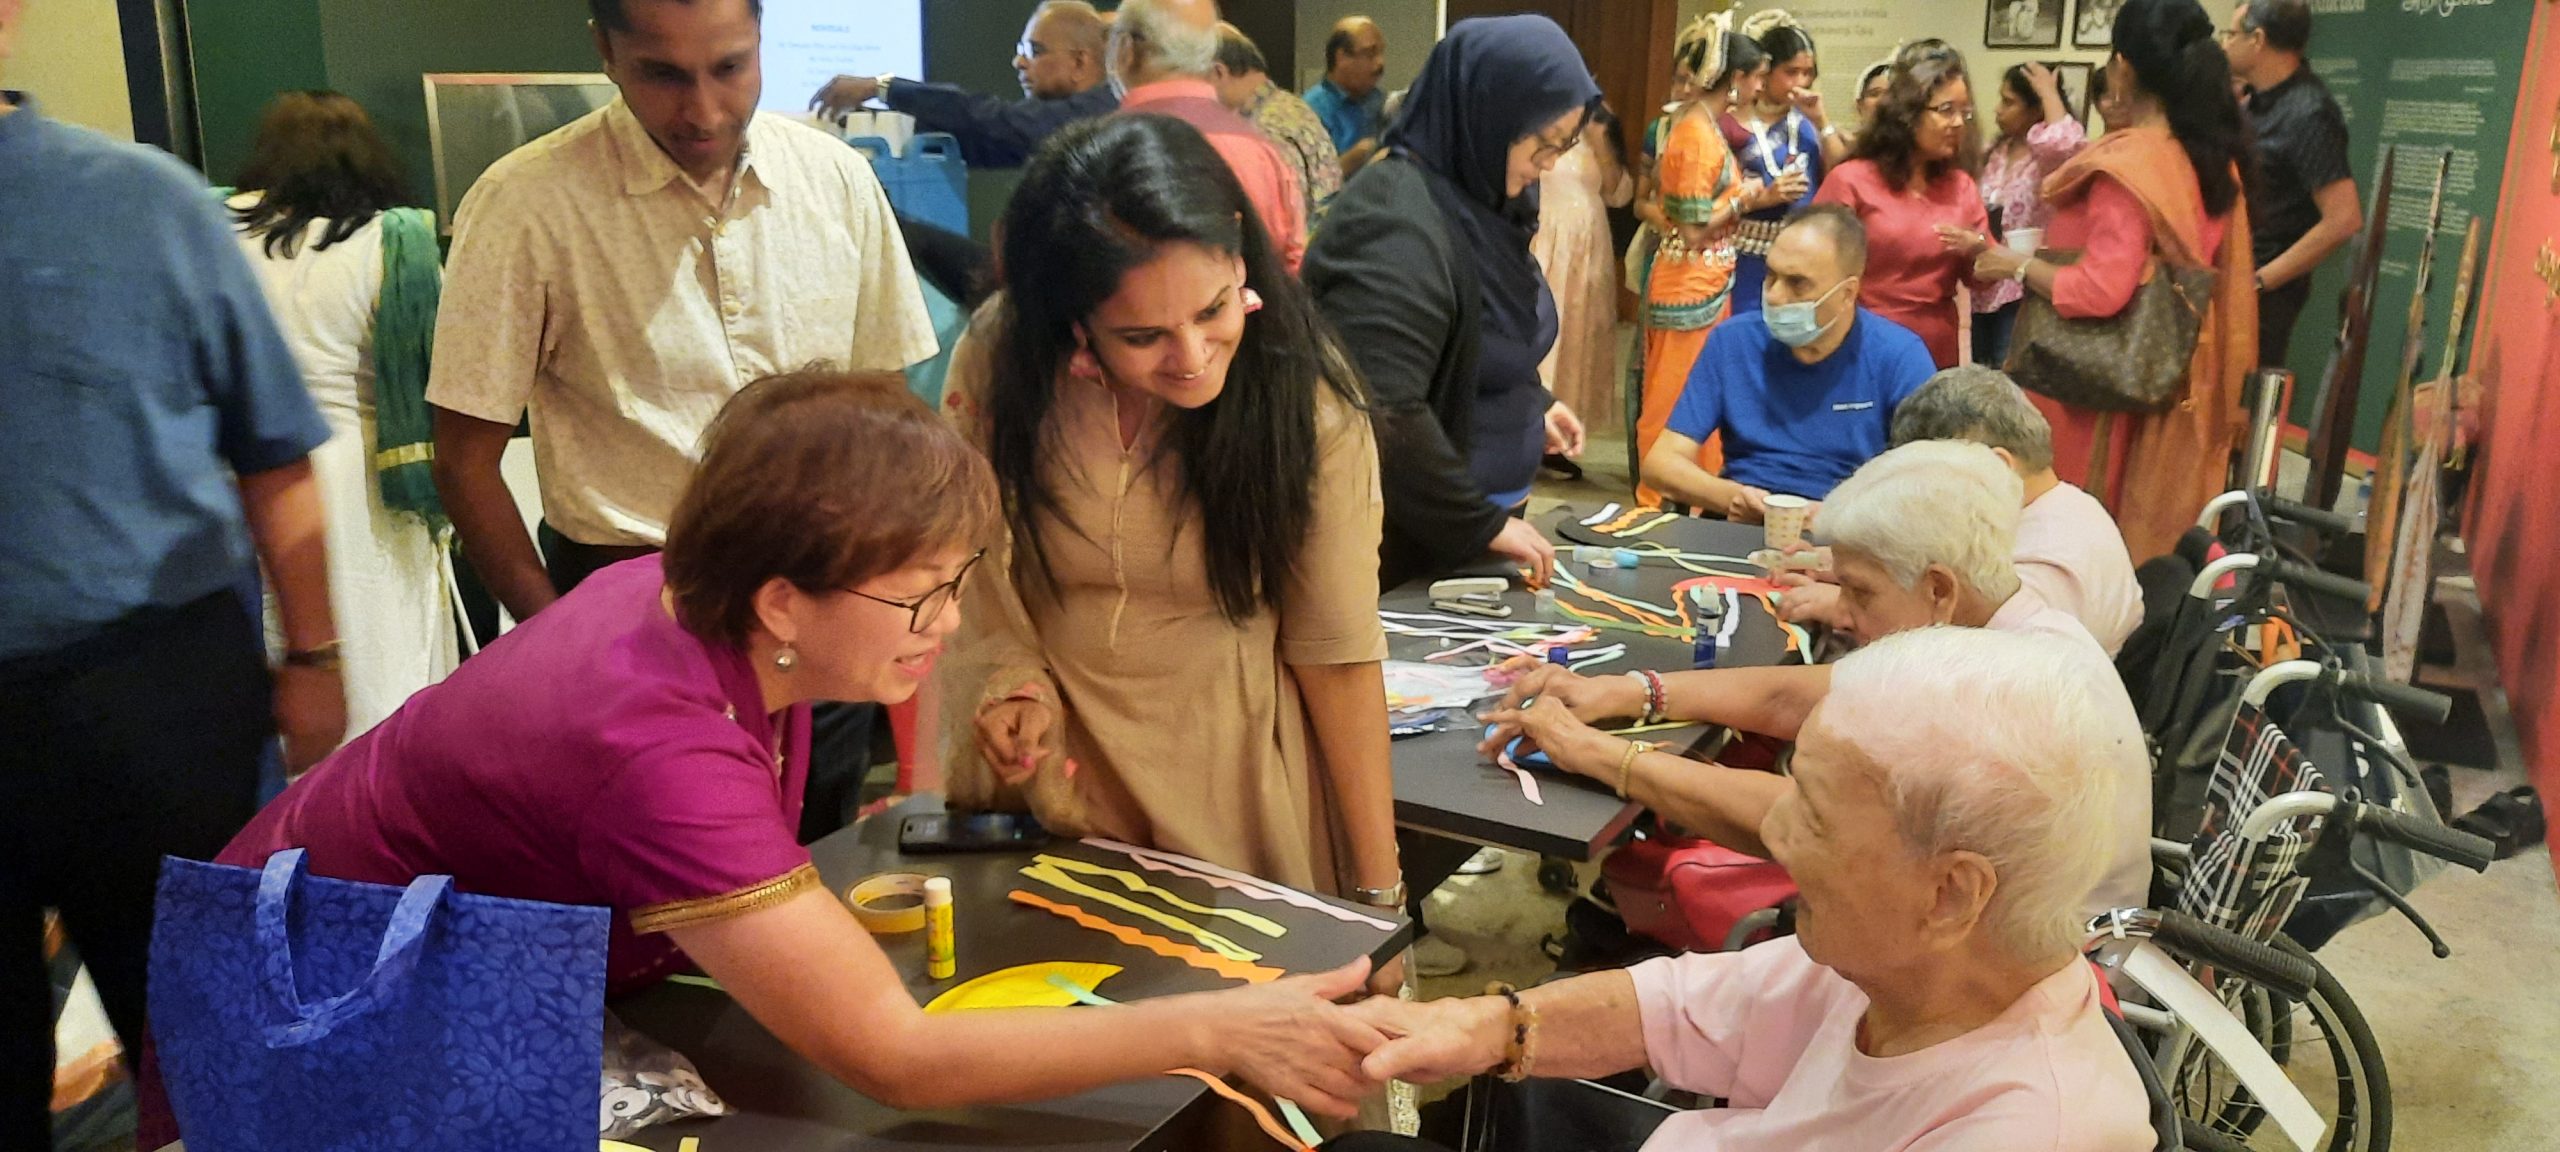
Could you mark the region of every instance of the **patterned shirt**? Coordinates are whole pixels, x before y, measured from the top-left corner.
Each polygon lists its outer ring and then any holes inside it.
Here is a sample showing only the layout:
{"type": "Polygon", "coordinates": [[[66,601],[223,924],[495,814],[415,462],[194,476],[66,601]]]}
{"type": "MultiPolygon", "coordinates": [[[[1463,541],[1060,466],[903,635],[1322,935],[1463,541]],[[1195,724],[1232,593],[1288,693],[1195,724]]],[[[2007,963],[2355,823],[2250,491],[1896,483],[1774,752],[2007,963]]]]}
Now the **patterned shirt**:
{"type": "Polygon", "coordinates": [[[709,420],[736,391],[757,378],[823,361],[852,370],[896,371],[936,353],[934,334],[888,200],[862,154],[812,127],[764,113],[747,129],[747,150],[728,189],[701,190],[659,149],[620,100],[502,158],[467,194],[458,213],[427,398],[436,406],[487,421],[512,424],[530,408],[544,518],[570,540],[593,545],[659,545],[709,420]]]}
{"type": "Polygon", "coordinates": [[[1342,184],[1339,155],[1324,124],[1305,100],[1267,80],[1241,112],[1295,162],[1307,198],[1310,222],[1318,219],[1342,184]]]}

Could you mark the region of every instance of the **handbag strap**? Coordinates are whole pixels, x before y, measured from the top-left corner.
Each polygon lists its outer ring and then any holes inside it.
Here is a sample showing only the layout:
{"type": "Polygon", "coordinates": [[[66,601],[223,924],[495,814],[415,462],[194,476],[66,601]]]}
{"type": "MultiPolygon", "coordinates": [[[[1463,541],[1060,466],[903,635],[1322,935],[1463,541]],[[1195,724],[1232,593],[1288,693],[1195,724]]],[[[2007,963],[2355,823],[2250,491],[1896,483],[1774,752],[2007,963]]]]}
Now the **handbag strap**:
{"type": "Polygon", "coordinates": [[[420,876],[404,889],[382,937],[371,972],[352,989],[315,1004],[305,1004],[296,989],[289,915],[292,894],[304,876],[307,856],[301,848],[272,854],[262,869],[255,915],[270,1017],[261,1034],[269,1048],[298,1047],[324,1038],[345,1022],[368,1013],[405,985],[417,966],[428,925],[452,888],[449,875],[420,876]]]}

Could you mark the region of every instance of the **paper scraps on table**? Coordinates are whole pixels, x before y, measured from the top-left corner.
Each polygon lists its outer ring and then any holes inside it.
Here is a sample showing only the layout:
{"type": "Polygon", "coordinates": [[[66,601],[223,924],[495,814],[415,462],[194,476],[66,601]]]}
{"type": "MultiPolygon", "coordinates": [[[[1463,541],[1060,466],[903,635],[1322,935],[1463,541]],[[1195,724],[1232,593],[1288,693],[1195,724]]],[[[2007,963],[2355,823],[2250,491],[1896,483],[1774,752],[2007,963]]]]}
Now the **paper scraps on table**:
{"type": "Polygon", "coordinates": [[[1226,937],[1186,920],[1161,911],[1126,897],[1087,884],[1046,862],[1036,862],[1019,870],[1021,876],[1122,911],[1186,935],[1203,947],[1229,960],[1244,963],[1259,961],[1263,955],[1242,947],[1226,937]]]}
{"type": "Polygon", "coordinates": [[[926,1014],[1027,1007],[1064,1007],[1080,1002],[1074,990],[1089,990],[1124,970],[1118,965],[1083,962],[1044,962],[1016,966],[981,975],[943,992],[922,1008],[926,1014]]]}
{"type": "Polygon", "coordinates": [[[1310,893],[1283,886],[1184,855],[1100,838],[1087,838],[1083,844],[1129,856],[1144,869],[1191,878],[1260,901],[1282,903],[1326,916],[1344,923],[1363,924],[1388,933],[1396,930],[1393,923],[1325,900],[1310,893]]]}
{"type": "Polygon", "coordinates": [[[1513,774],[1517,781],[1525,799],[1533,805],[1544,806],[1542,791],[1534,775],[1515,761],[1508,746],[1497,754],[1497,765],[1513,774]]]}
{"type": "Polygon", "coordinates": [[[1641,506],[1627,510],[1615,517],[1596,523],[1585,521],[1583,525],[1596,533],[1622,539],[1642,536],[1668,523],[1684,518],[1684,513],[1663,511],[1655,508],[1641,506]]]}
{"type": "Polygon", "coordinates": [[[1070,872],[1113,880],[1134,895],[1151,895],[1176,908],[1201,915],[1226,919],[1274,939],[1286,936],[1287,929],[1276,922],[1247,911],[1202,905],[1154,885],[1127,871],[1049,854],[1035,856],[1035,862],[1070,872]]]}
{"type": "Polygon", "coordinates": [[[1155,936],[1102,918],[1080,908],[1052,901],[1027,891],[1016,889],[1008,893],[1008,900],[1054,914],[1086,928],[1106,934],[1122,942],[1212,973],[1252,983],[1270,982],[1286,975],[1281,969],[1236,961],[1200,948],[1155,936]]]}
{"type": "Polygon", "coordinates": [[[1618,503],[1612,502],[1607,504],[1594,514],[1581,520],[1580,524],[1585,527],[1595,527],[1610,520],[1619,514],[1621,507],[1618,503]]]}
{"type": "Polygon", "coordinates": [[[1390,659],[1382,664],[1386,688],[1387,705],[1391,713],[1467,707],[1490,693],[1483,667],[1452,667],[1417,661],[1390,659]]]}

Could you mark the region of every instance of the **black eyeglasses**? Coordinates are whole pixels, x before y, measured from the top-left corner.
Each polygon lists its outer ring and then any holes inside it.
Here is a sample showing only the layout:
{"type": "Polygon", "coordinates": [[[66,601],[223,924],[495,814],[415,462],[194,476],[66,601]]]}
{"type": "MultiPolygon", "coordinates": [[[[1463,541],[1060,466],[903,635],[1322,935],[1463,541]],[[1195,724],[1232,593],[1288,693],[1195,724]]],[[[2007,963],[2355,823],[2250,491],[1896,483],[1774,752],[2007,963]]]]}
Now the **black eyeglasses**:
{"type": "Polygon", "coordinates": [[[970,572],[986,553],[982,548],[966,561],[952,580],[934,588],[914,600],[897,600],[874,595],[850,588],[842,589],[852,595],[886,605],[909,610],[911,614],[910,633],[921,634],[949,608],[958,595],[970,572]]]}

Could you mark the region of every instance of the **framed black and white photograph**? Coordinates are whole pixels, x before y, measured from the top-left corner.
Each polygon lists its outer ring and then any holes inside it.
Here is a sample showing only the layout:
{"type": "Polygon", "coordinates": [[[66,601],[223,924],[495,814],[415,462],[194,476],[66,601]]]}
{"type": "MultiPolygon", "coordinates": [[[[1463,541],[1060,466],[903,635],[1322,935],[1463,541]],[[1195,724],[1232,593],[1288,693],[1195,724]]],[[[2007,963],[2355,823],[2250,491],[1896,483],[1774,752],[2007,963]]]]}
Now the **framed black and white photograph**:
{"type": "Polygon", "coordinates": [[[2072,47],[2082,49],[2112,47],[2112,30],[2123,0],[2077,0],[2072,17],[2072,47]]]}
{"type": "Polygon", "coordinates": [[[1986,0],[1985,45],[1993,49],[2053,49],[2061,46],[2065,0],[1986,0]]]}
{"type": "Polygon", "coordinates": [[[2066,108],[2087,129],[2094,129],[2094,111],[2090,97],[2091,81],[2095,71],[2094,65],[2084,62],[2058,62],[2050,65],[2055,75],[2057,86],[2066,108]]]}

